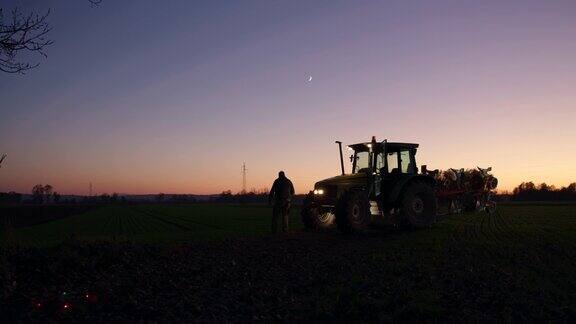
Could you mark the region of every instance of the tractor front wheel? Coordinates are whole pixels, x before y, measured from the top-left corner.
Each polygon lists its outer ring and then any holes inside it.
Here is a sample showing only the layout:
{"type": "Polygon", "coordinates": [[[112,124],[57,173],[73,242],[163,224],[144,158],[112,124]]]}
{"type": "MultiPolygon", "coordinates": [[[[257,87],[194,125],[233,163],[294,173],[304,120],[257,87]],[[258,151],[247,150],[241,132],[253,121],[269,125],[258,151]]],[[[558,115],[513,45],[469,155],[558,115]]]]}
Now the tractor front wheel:
{"type": "Polygon", "coordinates": [[[372,223],[372,217],[370,211],[370,203],[368,195],[363,191],[355,191],[346,193],[340,200],[336,212],[336,223],[340,231],[344,233],[361,232],[367,229],[372,223]]]}
{"type": "Polygon", "coordinates": [[[429,184],[422,182],[415,182],[408,187],[404,193],[401,203],[404,216],[410,225],[417,227],[422,227],[431,225],[436,221],[437,207],[437,200],[433,189],[429,184]]]}
{"type": "Polygon", "coordinates": [[[311,204],[305,204],[303,207],[301,212],[302,220],[306,228],[319,231],[325,230],[329,229],[333,227],[335,222],[335,214],[331,211],[322,209],[318,207],[311,204]]]}

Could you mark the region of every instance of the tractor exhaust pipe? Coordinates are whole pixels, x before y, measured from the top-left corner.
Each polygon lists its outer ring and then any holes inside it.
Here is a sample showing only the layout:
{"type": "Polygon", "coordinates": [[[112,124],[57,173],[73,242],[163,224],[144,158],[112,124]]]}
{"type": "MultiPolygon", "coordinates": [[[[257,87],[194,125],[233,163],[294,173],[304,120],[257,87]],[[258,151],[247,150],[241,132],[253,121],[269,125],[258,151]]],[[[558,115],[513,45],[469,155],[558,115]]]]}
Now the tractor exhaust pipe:
{"type": "Polygon", "coordinates": [[[343,160],[342,143],[341,141],[337,141],[334,143],[337,143],[339,147],[340,162],[341,166],[341,171],[342,175],[345,175],[344,164],[343,160]]]}

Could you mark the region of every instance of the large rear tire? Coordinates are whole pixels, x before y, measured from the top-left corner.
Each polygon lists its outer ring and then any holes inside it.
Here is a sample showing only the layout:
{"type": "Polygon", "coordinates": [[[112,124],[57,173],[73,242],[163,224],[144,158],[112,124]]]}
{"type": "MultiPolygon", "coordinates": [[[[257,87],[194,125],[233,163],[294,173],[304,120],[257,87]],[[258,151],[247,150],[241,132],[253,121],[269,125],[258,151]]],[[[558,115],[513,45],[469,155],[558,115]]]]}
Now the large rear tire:
{"type": "Polygon", "coordinates": [[[370,212],[370,203],[368,195],[365,191],[353,191],[345,194],[339,201],[336,212],[336,223],[340,231],[344,233],[361,232],[365,231],[372,223],[372,216],[370,212]]]}
{"type": "Polygon", "coordinates": [[[401,202],[403,214],[409,224],[415,227],[424,227],[435,223],[437,212],[437,200],[432,186],[424,182],[415,182],[408,187],[405,191],[401,202]]]}

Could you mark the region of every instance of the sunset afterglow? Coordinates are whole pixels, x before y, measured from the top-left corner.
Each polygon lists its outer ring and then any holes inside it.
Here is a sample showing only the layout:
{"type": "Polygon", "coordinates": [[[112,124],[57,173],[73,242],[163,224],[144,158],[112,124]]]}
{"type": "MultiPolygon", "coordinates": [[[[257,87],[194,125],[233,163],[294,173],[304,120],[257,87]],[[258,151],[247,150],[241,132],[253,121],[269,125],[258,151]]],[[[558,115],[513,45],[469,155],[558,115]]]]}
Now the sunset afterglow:
{"type": "MultiPolygon", "coordinates": [[[[242,182],[241,165],[246,162],[248,188],[269,188],[280,169],[293,180],[297,194],[310,191],[315,181],[340,173],[337,139],[346,144],[368,141],[374,135],[379,140],[419,143],[418,164],[427,164],[429,169],[492,167],[501,190],[511,190],[522,181],[544,182],[562,187],[576,180],[576,90],[576,2],[510,1],[455,2],[451,1],[380,2],[364,1],[298,1],[162,2],[148,0],[116,2],[96,9],[78,1],[35,3],[34,7],[54,7],[52,18],[54,43],[38,68],[25,75],[0,74],[0,152],[8,155],[0,170],[0,190],[28,193],[36,183],[48,183],[63,194],[86,194],[91,181],[96,193],[179,193],[212,194],[225,190],[240,191],[242,182]]],[[[25,8],[28,2],[13,1],[25,8]]]]}

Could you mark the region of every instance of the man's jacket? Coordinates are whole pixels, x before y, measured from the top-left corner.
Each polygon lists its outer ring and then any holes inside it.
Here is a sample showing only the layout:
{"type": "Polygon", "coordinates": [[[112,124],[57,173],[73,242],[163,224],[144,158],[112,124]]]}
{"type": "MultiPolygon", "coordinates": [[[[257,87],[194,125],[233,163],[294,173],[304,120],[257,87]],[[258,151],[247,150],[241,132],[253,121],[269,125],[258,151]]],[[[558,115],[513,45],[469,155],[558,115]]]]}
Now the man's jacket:
{"type": "Polygon", "coordinates": [[[281,203],[285,202],[290,201],[295,192],[292,182],[288,178],[284,177],[278,177],[274,182],[269,195],[269,203],[274,199],[276,203],[281,202],[281,203]]]}

